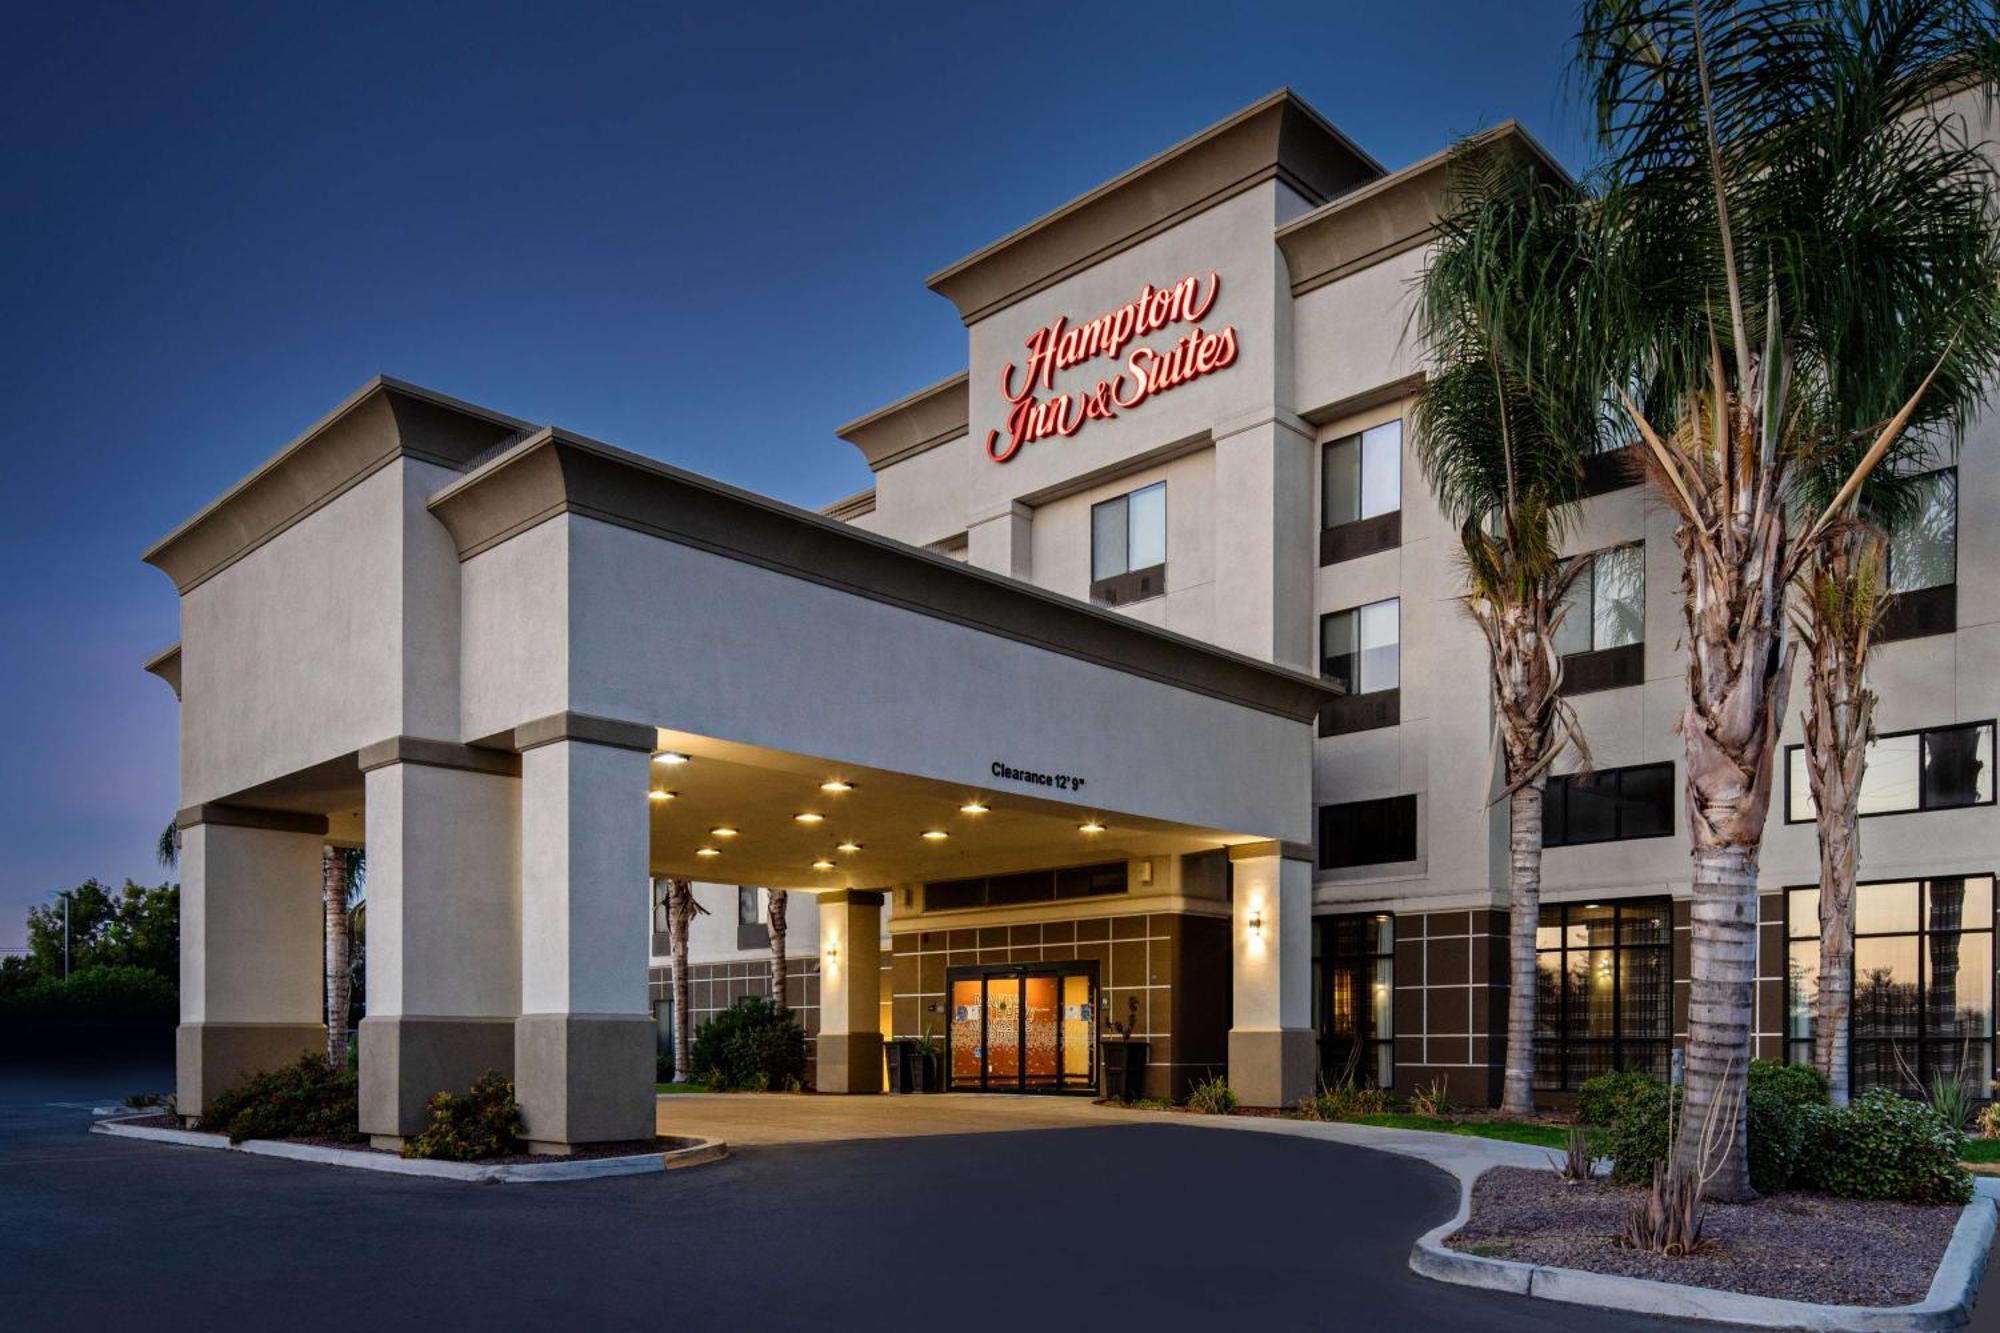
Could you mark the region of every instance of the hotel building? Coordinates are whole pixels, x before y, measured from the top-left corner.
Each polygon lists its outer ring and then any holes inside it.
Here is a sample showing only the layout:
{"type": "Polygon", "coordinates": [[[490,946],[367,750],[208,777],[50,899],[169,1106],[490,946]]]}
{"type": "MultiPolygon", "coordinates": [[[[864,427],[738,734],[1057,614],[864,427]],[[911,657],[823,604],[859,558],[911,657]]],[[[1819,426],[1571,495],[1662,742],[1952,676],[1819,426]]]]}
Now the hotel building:
{"type": "MultiPolygon", "coordinates": [[[[576,436],[386,379],[376,381],[147,553],[180,590],[183,640],[149,664],[182,698],[184,940],[181,1105],[320,1039],[318,864],[323,841],[365,844],[370,864],[368,1007],[360,1033],[364,1128],[386,1142],[412,1131],[426,1095],[493,1067],[513,1072],[534,1142],[546,1147],[650,1133],[652,1067],[670,996],[659,878],[692,878],[706,910],[690,933],[695,1018],[769,987],[768,890],[787,891],[792,1005],[808,1026],[821,1091],[880,1090],[885,1039],[935,1037],[953,1088],[1064,1092],[1097,1086],[1100,1038],[1117,1029],[1147,1042],[1146,1092],[1164,1097],[1224,1074],[1249,1104],[1282,1105],[1346,1075],[1408,1091],[1440,1080],[1461,1104],[1497,1100],[1508,987],[1505,837],[1482,639],[1462,609],[1456,538],[1430,498],[1408,431],[1424,369],[1409,314],[1446,188],[1446,152],[1391,172],[1290,92],[1276,93],[929,278],[966,328],[966,369],[838,429],[873,472],[872,488],[811,514],[576,436]]],[[[1967,1066],[1982,1089],[1992,1066],[1995,648],[2000,596],[1995,543],[1956,522],[2000,491],[2000,440],[1987,419],[1931,481],[1925,516],[1894,535],[1892,607],[1874,663],[1881,729],[1865,794],[1854,1056],[1862,1082],[1967,1066]]],[[[1617,454],[1592,460],[1570,543],[1593,558],[1560,647],[1596,768],[1550,783],[1536,1081],[1552,1102],[1616,1065],[1663,1070],[1686,1021],[1689,868],[1673,721],[1684,693],[1673,525],[1617,454]]],[[[1787,784],[1763,848],[1756,1053],[1796,1057],[1809,1033],[1818,856],[1796,746],[1799,690],[1786,714],[1787,784]]],[[[1512,122],[1480,135],[1477,148],[1559,167],[1512,122]]]]}

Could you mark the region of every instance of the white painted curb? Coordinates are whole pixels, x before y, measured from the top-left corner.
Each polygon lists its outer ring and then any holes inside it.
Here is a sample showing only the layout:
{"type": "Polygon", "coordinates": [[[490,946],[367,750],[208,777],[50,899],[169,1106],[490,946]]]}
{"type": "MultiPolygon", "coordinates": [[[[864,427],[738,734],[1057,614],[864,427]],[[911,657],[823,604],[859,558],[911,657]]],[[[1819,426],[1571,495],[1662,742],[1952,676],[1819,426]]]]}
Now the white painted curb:
{"type": "Polygon", "coordinates": [[[545,1163],[479,1164],[401,1158],[392,1154],[277,1141],[251,1140],[234,1146],[221,1134],[129,1124],[128,1117],[99,1120],[90,1127],[93,1133],[213,1150],[233,1151],[276,1158],[394,1174],[471,1182],[532,1183],[658,1173],[719,1160],[727,1155],[726,1143],[703,1138],[681,1147],[646,1154],[578,1160],[553,1160],[545,1163]]]}
{"type": "Polygon", "coordinates": [[[1470,1214],[1472,1185],[1483,1171],[1457,1172],[1462,1200],[1454,1217],[1418,1239],[1410,1251],[1409,1266],[1421,1275],[1445,1282],[1572,1304],[1741,1326],[1817,1330],[1851,1330],[1860,1333],[1926,1333],[1963,1327],[1968,1321],[1996,1228],[1996,1204],[1982,1191],[1964,1208],[1923,1302],[1897,1307],[1863,1307],[1817,1304],[1483,1257],[1447,1248],[1443,1240],[1464,1225],[1470,1214]]]}

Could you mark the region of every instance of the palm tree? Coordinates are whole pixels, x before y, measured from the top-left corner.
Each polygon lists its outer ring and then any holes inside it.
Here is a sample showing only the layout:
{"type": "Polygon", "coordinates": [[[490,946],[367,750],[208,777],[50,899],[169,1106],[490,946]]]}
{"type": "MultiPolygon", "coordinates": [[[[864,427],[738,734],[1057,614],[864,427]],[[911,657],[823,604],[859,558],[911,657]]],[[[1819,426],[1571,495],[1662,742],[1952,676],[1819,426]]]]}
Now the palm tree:
{"type": "Polygon", "coordinates": [[[177,866],[179,851],[179,832],[176,818],[169,821],[160,834],[156,846],[156,855],[161,866],[170,870],[177,866]]]}
{"type": "Polygon", "coordinates": [[[352,1008],[352,966],[353,926],[350,906],[365,874],[365,852],[359,848],[343,848],[325,845],[322,857],[325,928],[324,989],[327,1026],[327,1060],[336,1069],[345,1069],[349,1051],[349,1033],[352,1008]]]}
{"type": "Polygon", "coordinates": [[[1882,459],[1900,442],[1934,380],[1979,377],[1995,274],[1989,262],[1928,267],[1921,214],[1936,193],[1966,192],[1970,182],[1935,168],[1952,149],[1906,116],[1995,66],[1992,13],[1967,0],[1586,0],[1578,63],[1610,161],[1598,212],[1603,242],[1595,325],[1653,480],[1675,522],[1683,575],[1689,694],[1676,726],[1683,739],[1693,878],[1692,967],[1684,1113],[1672,1168],[1707,1181],[1711,1198],[1750,1197],[1743,1109],[1756,962],[1758,856],[1772,792],[1777,736],[1797,649],[1785,639],[1784,599],[1882,459]],[[1839,377],[1859,363],[1882,389],[1865,400],[1883,412],[1855,436],[1829,405],[1860,400],[1839,377]],[[1792,516],[1805,480],[1816,472],[1835,476],[1826,504],[1792,516]],[[1704,1162],[1713,1126],[1720,1162],[1704,1162]]]}
{"type": "Polygon", "coordinates": [[[688,1082],[692,1038],[689,951],[691,927],[694,918],[707,910],[695,898],[692,881],[680,878],[667,878],[665,898],[671,945],[674,1037],[674,1082],[688,1082]]]}
{"type": "Polygon", "coordinates": [[[786,989],[788,976],[786,911],[788,896],[786,890],[770,889],[767,893],[767,921],[771,955],[771,985],[773,1001],[780,1012],[787,1011],[786,989]]]}
{"type": "Polygon", "coordinates": [[[1544,792],[1549,768],[1568,744],[1589,758],[1574,713],[1560,695],[1562,668],[1554,637],[1582,562],[1559,555],[1563,505],[1579,496],[1582,460],[1598,440],[1603,392],[1574,343],[1586,330],[1578,315],[1578,285],[1587,255],[1587,216],[1574,186],[1475,139],[1453,159],[1453,190],[1415,312],[1431,371],[1415,410],[1418,454],[1444,515],[1458,527],[1469,590],[1463,603],[1487,641],[1489,674],[1503,763],[1501,798],[1509,803],[1510,993],[1502,1109],[1532,1114],[1544,792]]]}

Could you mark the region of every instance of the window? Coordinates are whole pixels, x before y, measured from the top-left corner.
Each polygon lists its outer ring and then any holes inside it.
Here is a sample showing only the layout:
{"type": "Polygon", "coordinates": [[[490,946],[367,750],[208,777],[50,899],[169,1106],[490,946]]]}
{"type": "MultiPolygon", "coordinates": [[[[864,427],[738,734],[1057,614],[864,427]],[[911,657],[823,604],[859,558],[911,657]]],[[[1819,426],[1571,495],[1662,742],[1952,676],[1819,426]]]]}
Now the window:
{"type": "Polygon", "coordinates": [[[1414,794],[1323,806],[1319,810],[1320,869],[1335,869],[1413,861],[1417,856],[1417,799],[1414,794]]]}
{"type": "MultiPolygon", "coordinates": [[[[1986,722],[1881,735],[1868,745],[1866,765],[1857,802],[1859,814],[1866,816],[1994,804],[1994,723],[1986,722]]],[[[1817,817],[1804,746],[1787,746],[1787,823],[1808,823],[1817,817]]]]}
{"type": "Polygon", "coordinates": [[[1161,481],[1092,507],[1092,599],[1115,606],[1165,593],[1166,529],[1166,482],[1161,481]]]}
{"type": "Polygon", "coordinates": [[[1344,693],[1324,706],[1319,719],[1319,735],[1331,736],[1395,725],[1400,721],[1400,600],[1387,600],[1322,616],[1320,626],[1322,675],[1341,686],[1344,693]]]}
{"type": "Polygon", "coordinates": [[[1891,593],[1902,594],[1956,583],[1957,470],[1948,468],[1927,474],[1915,483],[1919,496],[1912,515],[1890,527],[1887,562],[1887,585],[1891,593]]]}
{"type": "Polygon", "coordinates": [[[1536,1088],[1546,1090],[1573,1090],[1590,1077],[1620,1069],[1639,1069],[1662,1079],[1667,1076],[1671,1036],[1671,921],[1669,900],[1662,898],[1603,903],[1544,905],[1537,930],[1536,1088]]]}
{"type": "Polygon", "coordinates": [[[1390,914],[1372,913],[1322,918],[1314,922],[1315,1024],[1320,1036],[1321,1077],[1328,1086],[1338,1086],[1350,1080],[1357,1085],[1390,1088],[1394,1082],[1393,1023],[1394,960],[1394,919],[1390,914]]]}
{"type": "Polygon", "coordinates": [[[766,921],[762,892],[759,888],[739,886],[737,890],[737,913],[739,926],[748,926],[762,924],[766,921]]]}
{"type": "Polygon", "coordinates": [[[1009,906],[1120,894],[1128,891],[1127,863],[1115,862],[930,883],[925,886],[925,908],[931,910],[1009,906]]]}
{"type": "MultiPolygon", "coordinates": [[[[1993,1072],[1993,879],[1989,875],[1856,885],[1853,990],[1850,1009],[1850,1072],[1855,1092],[1882,1085],[1918,1096],[1937,1075],[1957,1080],[1976,1096],[1987,1096],[1993,1072]]],[[[1786,897],[1788,1058],[1797,1064],[1813,1061],[1819,962],[1818,886],[1789,889],[1786,897]]]]}
{"type": "Polygon", "coordinates": [[[1571,587],[1565,602],[1567,612],[1555,635],[1556,649],[1564,656],[1641,645],[1644,637],[1644,544],[1633,544],[1596,553],[1571,587]]]}
{"type": "Polygon", "coordinates": [[[1329,443],[1322,450],[1322,566],[1395,546],[1400,543],[1400,496],[1402,425],[1399,419],[1329,443]]]}
{"type": "Polygon", "coordinates": [[[1544,806],[1544,846],[1549,848],[1673,835],[1674,829],[1674,764],[1665,762],[1560,776],[1548,780],[1544,806]]]}

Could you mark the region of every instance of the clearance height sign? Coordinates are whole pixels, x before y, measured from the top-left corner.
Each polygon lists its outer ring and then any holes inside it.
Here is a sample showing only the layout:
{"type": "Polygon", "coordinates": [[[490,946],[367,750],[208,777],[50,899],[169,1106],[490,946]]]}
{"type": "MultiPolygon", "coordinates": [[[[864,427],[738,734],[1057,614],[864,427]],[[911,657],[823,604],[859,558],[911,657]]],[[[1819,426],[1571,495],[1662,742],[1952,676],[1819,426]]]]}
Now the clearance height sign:
{"type": "Polygon", "coordinates": [[[1132,302],[1082,323],[1072,324],[1066,316],[1035,331],[1025,342],[1026,360],[1003,367],[999,390],[1010,405],[1006,429],[989,431],[985,452],[995,463],[1007,463],[1026,442],[1073,435],[1090,421],[1116,418],[1158,394],[1232,365],[1239,354],[1234,326],[1212,333],[1200,326],[1219,296],[1219,275],[1212,270],[1204,280],[1190,274],[1167,287],[1144,286],[1132,302]],[[1111,373],[1088,388],[1056,390],[1057,374],[1100,359],[1116,364],[1111,373]],[[1179,326],[1187,329],[1171,347],[1163,349],[1135,341],[1179,326]]]}

